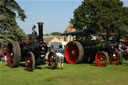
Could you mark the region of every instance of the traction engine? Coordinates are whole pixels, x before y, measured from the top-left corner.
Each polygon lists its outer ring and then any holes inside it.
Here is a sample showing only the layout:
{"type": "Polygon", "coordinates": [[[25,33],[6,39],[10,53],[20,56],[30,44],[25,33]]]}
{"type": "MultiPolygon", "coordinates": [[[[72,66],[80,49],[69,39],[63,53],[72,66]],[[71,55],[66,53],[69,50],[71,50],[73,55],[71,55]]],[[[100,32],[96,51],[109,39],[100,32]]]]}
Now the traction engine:
{"type": "MultiPolygon", "coordinates": [[[[39,22],[38,24],[39,32],[39,36],[34,36],[34,38],[30,40],[25,40],[21,42],[13,41],[9,42],[7,46],[6,53],[7,59],[7,63],[9,67],[18,67],[20,65],[20,61],[25,61],[25,65],[27,70],[29,71],[33,71],[34,69],[37,65],[41,65],[46,63],[45,58],[47,51],[48,53],[48,48],[46,43],[43,40],[43,22],[39,22]]],[[[56,57],[50,54],[48,57],[49,64],[48,65],[53,68],[54,68],[50,63],[55,63],[55,58],[53,57],[56,57]]]]}
{"type": "Polygon", "coordinates": [[[107,32],[104,39],[100,37],[104,37],[102,35],[98,36],[94,31],[86,29],[82,30],[79,30],[79,31],[63,33],[60,35],[65,36],[71,35],[73,37],[73,41],[68,42],[65,48],[65,57],[67,62],[71,64],[75,64],[83,62],[86,63],[93,63],[93,61],[95,61],[97,65],[101,67],[106,66],[109,62],[114,65],[121,64],[122,62],[122,57],[121,53],[118,48],[119,48],[119,41],[120,43],[119,39],[114,39],[112,40],[110,39],[111,33],[108,32],[108,28],[107,31],[107,32]],[[94,39],[96,38],[98,37],[98,39],[94,39]]]}

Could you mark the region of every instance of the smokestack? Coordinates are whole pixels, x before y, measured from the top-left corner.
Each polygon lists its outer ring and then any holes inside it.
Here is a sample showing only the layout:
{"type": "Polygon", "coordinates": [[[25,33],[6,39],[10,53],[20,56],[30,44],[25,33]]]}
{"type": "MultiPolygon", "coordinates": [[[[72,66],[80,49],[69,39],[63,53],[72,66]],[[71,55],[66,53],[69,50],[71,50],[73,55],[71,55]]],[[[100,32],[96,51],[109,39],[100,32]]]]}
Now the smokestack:
{"type": "Polygon", "coordinates": [[[36,23],[38,24],[39,36],[39,41],[42,41],[43,43],[43,24],[45,23],[41,22],[36,23]]]}
{"type": "Polygon", "coordinates": [[[107,43],[109,41],[110,33],[110,24],[108,24],[106,25],[106,29],[107,37],[106,35],[107,39],[107,43]]]}

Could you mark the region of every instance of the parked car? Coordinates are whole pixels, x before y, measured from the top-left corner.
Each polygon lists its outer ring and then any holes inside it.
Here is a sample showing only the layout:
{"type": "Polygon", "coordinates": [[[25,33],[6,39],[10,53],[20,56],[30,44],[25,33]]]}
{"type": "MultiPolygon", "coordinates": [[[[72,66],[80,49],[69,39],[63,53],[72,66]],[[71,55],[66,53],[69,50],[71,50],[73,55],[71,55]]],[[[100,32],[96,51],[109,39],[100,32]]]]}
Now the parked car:
{"type": "Polygon", "coordinates": [[[64,49],[65,49],[65,47],[67,43],[68,42],[52,42],[50,45],[52,51],[57,52],[59,51],[57,50],[64,49]]]}
{"type": "Polygon", "coordinates": [[[56,52],[54,53],[58,52],[62,53],[61,54],[65,56],[64,53],[65,47],[67,43],[68,42],[53,42],[49,45],[49,49],[47,50],[49,50],[47,54],[46,55],[45,59],[48,60],[48,56],[49,52],[56,52]]]}

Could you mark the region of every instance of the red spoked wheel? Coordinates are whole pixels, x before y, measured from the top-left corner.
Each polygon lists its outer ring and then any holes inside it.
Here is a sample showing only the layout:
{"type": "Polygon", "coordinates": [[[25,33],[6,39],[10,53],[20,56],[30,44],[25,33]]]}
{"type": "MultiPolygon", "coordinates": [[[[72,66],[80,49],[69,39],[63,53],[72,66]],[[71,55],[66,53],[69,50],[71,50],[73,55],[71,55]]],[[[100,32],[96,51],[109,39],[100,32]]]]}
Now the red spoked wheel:
{"type": "Polygon", "coordinates": [[[83,47],[81,43],[76,41],[72,41],[68,43],[65,48],[65,57],[67,62],[71,64],[73,64],[80,63],[82,60],[84,55],[84,51],[83,47]]]}
{"type": "Polygon", "coordinates": [[[14,41],[11,41],[10,44],[9,42],[6,50],[7,62],[7,63],[9,67],[15,67],[19,66],[21,55],[20,47],[19,46],[18,42],[14,41]]]}
{"type": "Polygon", "coordinates": [[[114,54],[110,55],[110,60],[109,60],[112,65],[117,65],[122,63],[122,56],[120,52],[116,49],[115,50],[114,54]]]}
{"type": "Polygon", "coordinates": [[[52,69],[53,69],[57,68],[56,55],[56,53],[52,52],[51,51],[48,55],[48,67],[52,69]]]}
{"type": "Polygon", "coordinates": [[[33,71],[35,67],[35,58],[33,53],[32,52],[28,52],[26,57],[25,60],[25,65],[27,70],[29,71],[33,71]]]}
{"type": "Polygon", "coordinates": [[[7,62],[8,66],[11,67],[12,67],[13,63],[13,56],[12,55],[13,53],[11,49],[7,48],[6,50],[7,62]]]}
{"type": "Polygon", "coordinates": [[[109,58],[107,53],[103,51],[101,51],[97,53],[95,57],[96,64],[101,67],[103,67],[107,65],[109,61],[109,58]]]}

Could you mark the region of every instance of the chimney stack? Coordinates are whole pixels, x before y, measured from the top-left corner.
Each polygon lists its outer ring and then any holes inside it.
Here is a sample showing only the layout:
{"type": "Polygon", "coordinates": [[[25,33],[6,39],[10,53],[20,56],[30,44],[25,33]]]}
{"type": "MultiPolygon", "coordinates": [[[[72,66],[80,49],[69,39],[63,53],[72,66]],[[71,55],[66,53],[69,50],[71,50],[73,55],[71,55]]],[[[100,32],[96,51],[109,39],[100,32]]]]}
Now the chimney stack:
{"type": "Polygon", "coordinates": [[[39,36],[39,41],[42,41],[43,43],[43,24],[45,23],[41,22],[36,23],[38,24],[39,36]]]}

